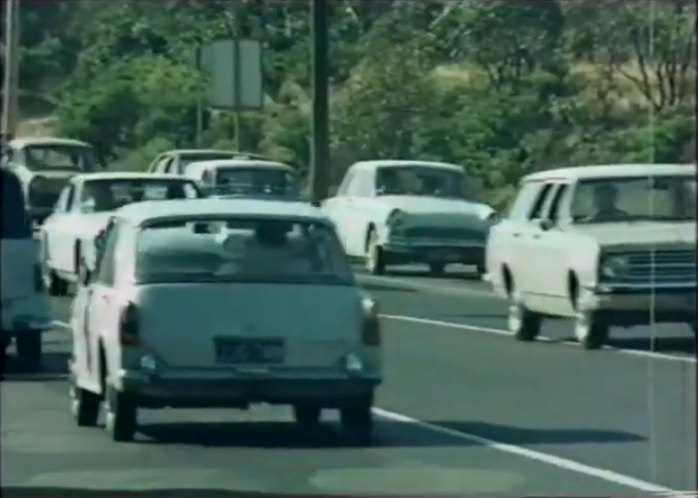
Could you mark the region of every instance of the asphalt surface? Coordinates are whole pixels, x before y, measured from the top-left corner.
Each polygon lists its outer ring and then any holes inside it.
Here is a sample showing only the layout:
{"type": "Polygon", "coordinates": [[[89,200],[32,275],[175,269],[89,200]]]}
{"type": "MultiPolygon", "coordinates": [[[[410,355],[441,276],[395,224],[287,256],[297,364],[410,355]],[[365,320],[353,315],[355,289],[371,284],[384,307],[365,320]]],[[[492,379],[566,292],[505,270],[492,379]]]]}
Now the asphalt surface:
{"type": "MultiPolygon", "coordinates": [[[[249,411],[219,410],[177,410],[143,411],[136,443],[112,444],[103,430],[78,428],[71,418],[65,373],[71,333],[60,326],[45,336],[46,362],[41,374],[24,373],[22,365],[12,360],[2,386],[2,487],[54,487],[92,489],[223,489],[252,492],[323,493],[457,494],[638,496],[641,491],[696,490],[696,364],[691,329],[677,325],[614,330],[612,348],[587,353],[570,341],[572,326],[564,321],[546,322],[542,341],[522,345],[506,334],[505,303],[490,294],[488,284],[473,280],[466,271],[435,280],[416,270],[404,270],[387,277],[359,277],[365,289],[380,301],[385,337],[386,379],[378,394],[376,440],[372,448],[353,447],[341,437],[332,411],[325,416],[327,422],[318,432],[304,432],[294,425],[288,408],[260,406],[249,411]]],[[[70,298],[52,300],[56,321],[68,322],[70,298]]]]}

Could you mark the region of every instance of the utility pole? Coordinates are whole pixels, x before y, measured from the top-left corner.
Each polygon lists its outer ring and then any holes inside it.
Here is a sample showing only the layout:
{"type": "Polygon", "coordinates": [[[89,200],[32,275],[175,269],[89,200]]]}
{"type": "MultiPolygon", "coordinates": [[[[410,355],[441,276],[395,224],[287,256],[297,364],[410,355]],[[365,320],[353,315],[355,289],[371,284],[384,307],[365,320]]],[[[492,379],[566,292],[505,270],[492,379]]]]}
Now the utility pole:
{"type": "Polygon", "coordinates": [[[313,91],[312,114],[312,144],[310,178],[311,194],[311,200],[315,203],[319,203],[327,196],[329,175],[329,162],[330,158],[329,143],[329,82],[328,51],[327,0],[311,0],[312,36],[312,71],[313,91]]]}
{"type": "Polygon", "coordinates": [[[18,107],[19,29],[19,0],[4,0],[5,8],[5,48],[3,88],[2,117],[2,133],[4,138],[12,138],[16,134],[18,107]]]}

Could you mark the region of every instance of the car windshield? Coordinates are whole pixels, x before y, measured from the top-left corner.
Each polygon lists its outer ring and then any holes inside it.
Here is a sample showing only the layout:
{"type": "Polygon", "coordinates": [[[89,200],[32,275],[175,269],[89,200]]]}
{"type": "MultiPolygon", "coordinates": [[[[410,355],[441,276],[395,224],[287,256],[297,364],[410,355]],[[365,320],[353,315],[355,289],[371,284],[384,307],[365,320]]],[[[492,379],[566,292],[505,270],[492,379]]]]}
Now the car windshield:
{"type": "Polygon", "coordinates": [[[2,192],[2,225],[0,226],[2,239],[30,239],[32,236],[32,229],[30,221],[25,208],[24,199],[20,183],[15,175],[3,169],[1,170],[2,192]]]}
{"type": "Polygon", "coordinates": [[[443,168],[420,166],[410,166],[400,167],[392,166],[390,167],[382,167],[377,170],[375,187],[378,195],[403,195],[437,197],[456,198],[464,198],[464,173],[443,168]]]}
{"type": "Polygon", "coordinates": [[[101,212],[112,211],[131,203],[145,201],[175,199],[190,199],[198,197],[198,191],[192,182],[179,180],[144,179],[112,180],[93,180],[85,182],[82,191],[80,202],[82,212],[101,212]]]}
{"type": "Polygon", "coordinates": [[[175,282],[246,282],[344,285],[354,285],[353,273],[334,230],[324,223],[273,219],[214,218],[207,220],[184,220],[156,225],[144,229],[139,233],[137,243],[137,281],[145,284],[175,282]]]}
{"type": "Polygon", "coordinates": [[[299,193],[298,182],[294,174],[285,169],[265,167],[249,167],[243,168],[235,167],[233,168],[221,168],[217,169],[214,189],[216,194],[223,195],[254,194],[268,194],[282,196],[295,196],[299,193]]]}
{"type": "Polygon", "coordinates": [[[640,221],[688,221],[696,219],[696,177],[682,175],[680,176],[659,176],[624,178],[597,179],[581,181],[577,186],[573,197],[571,211],[573,220],[577,223],[602,223],[640,221]]]}
{"type": "Polygon", "coordinates": [[[31,145],[24,148],[25,158],[25,165],[32,170],[42,170],[46,169],[55,170],[63,170],[83,172],[93,172],[96,168],[96,161],[93,149],[89,147],[76,145],[48,144],[43,144],[39,145],[31,145]]]}

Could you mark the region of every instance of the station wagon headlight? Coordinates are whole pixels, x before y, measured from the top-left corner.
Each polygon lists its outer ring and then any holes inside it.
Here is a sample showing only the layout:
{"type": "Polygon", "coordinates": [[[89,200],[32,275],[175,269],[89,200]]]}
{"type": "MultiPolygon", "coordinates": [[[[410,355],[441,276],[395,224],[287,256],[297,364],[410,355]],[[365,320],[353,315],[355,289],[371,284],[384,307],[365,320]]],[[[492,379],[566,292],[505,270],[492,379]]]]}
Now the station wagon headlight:
{"type": "Polygon", "coordinates": [[[391,212],[386,220],[386,226],[392,230],[399,228],[403,224],[405,220],[405,213],[398,209],[396,209],[391,212]]]}
{"type": "Polygon", "coordinates": [[[379,318],[378,304],[369,297],[362,298],[362,313],[361,336],[361,343],[366,346],[377,347],[381,345],[382,341],[382,336],[379,318]]]}
{"type": "Polygon", "coordinates": [[[624,272],[628,265],[628,261],[627,257],[623,256],[611,256],[603,259],[601,267],[601,275],[608,277],[615,277],[624,272]]]}

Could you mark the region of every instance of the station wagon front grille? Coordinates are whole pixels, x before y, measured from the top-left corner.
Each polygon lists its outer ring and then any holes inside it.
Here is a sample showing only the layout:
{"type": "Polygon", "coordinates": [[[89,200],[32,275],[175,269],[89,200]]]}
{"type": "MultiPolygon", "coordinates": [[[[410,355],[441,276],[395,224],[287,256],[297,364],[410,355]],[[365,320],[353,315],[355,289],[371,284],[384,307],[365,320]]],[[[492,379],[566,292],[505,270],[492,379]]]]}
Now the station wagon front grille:
{"type": "Polygon", "coordinates": [[[648,250],[624,252],[618,255],[624,256],[628,262],[614,279],[629,283],[650,283],[654,282],[658,284],[669,283],[696,282],[696,249],[686,249],[680,250],[661,249],[653,251],[648,250]]]}
{"type": "Polygon", "coordinates": [[[485,232],[467,228],[453,227],[409,227],[404,230],[404,236],[408,238],[427,238],[443,240],[458,240],[465,239],[469,240],[474,239],[484,239],[485,235],[485,232]]]}

